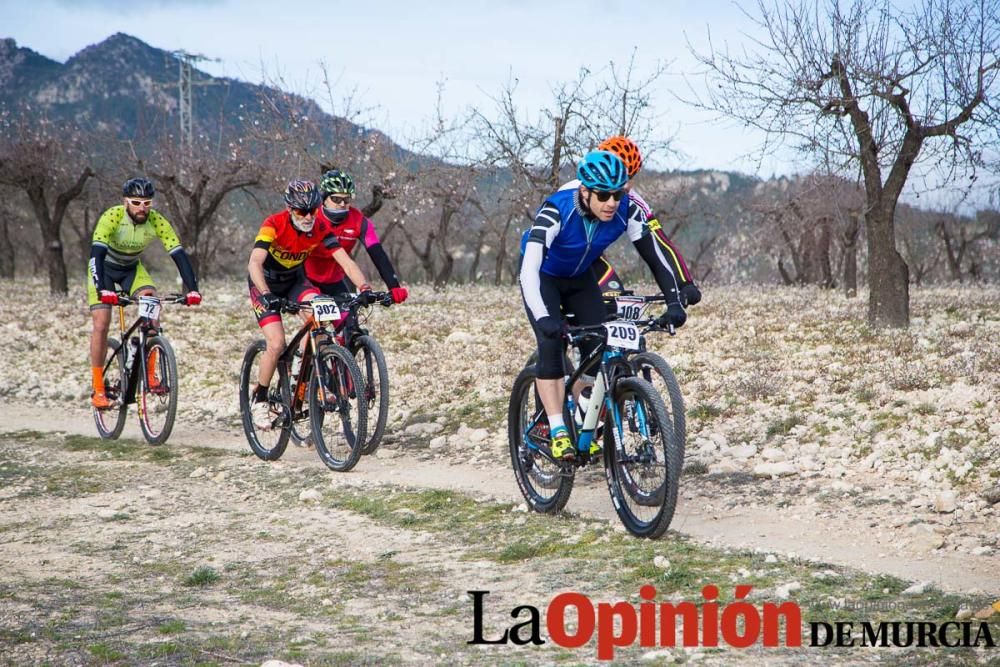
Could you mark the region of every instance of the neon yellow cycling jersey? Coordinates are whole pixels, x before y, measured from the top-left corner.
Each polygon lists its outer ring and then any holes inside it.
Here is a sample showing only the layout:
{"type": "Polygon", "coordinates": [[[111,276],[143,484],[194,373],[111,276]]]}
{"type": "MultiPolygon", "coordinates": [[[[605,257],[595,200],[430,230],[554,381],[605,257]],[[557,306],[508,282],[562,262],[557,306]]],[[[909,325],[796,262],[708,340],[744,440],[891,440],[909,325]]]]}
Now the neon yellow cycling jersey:
{"type": "Polygon", "coordinates": [[[165,250],[169,253],[181,245],[179,238],[168,220],[152,208],[145,223],[135,224],[131,217],[127,215],[124,204],[108,208],[98,220],[92,239],[94,244],[106,246],[108,250],[107,260],[117,265],[127,267],[136,265],[139,261],[139,256],[155,238],[160,238],[165,250]]]}

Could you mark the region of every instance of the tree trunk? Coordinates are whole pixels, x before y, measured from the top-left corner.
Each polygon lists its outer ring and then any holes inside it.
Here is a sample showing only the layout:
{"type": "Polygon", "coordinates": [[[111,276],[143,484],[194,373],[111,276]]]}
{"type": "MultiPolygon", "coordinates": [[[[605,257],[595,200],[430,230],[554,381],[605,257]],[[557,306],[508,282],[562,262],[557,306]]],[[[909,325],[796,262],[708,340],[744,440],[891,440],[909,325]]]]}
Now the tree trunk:
{"type": "Polygon", "coordinates": [[[9,229],[9,220],[6,214],[0,220],[0,278],[10,280],[15,279],[15,260],[14,247],[10,240],[9,229]]]}
{"type": "Polygon", "coordinates": [[[860,227],[859,216],[850,214],[848,226],[843,235],[844,243],[843,248],[844,256],[843,277],[845,298],[853,298],[857,297],[857,243],[860,227]]]}
{"type": "Polygon", "coordinates": [[[68,294],[68,279],[63,250],[63,245],[58,228],[51,225],[42,227],[43,242],[45,250],[45,261],[49,277],[50,294],[68,294]]]}
{"type": "Polygon", "coordinates": [[[875,328],[907,328],[909,324],[909,274],[908,267],[896,248],[893,220],[894,207],[874,207],[865,215],[869,261],[869,284],[870,292],[868,312],[868,324],[875,328]]]}
{"type": "Polygon", "coordinates": [[[480,231],[477,237],[475,250],[473,260],[470,267],[468,280],[470,284],[474,284],[478,282],[478,277],[477,275],[482,255],[482,251],[484,244],[486,233],[486,227],[484,226],[480,231]]]}
{"type": "Polygon", "coordinates": [[[824,218],[820,221],[821,226],[818,237],[817,260],[821,274],[821,284],[826,289],[832,289],[836,287],[831,264],[831,220],[828,218],[824,218]]]}

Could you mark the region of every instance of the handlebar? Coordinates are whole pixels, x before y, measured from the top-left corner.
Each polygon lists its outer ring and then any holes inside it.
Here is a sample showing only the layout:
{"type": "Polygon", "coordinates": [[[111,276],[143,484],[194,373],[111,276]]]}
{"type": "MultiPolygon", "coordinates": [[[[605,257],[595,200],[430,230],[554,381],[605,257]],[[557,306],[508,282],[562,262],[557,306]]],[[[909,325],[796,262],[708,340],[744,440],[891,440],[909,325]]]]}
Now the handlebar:
{"type": "MultiPolygon", "coordinates": [[[[380,292],[368,291],[353,295],[344,295],[332,297],[338,302],[338,307],[350,309],[375,304],[387,307],[393,304],[391,292],[380,292]]],[[[301,303],[282,298],[279,307],[281,312],[293,314],[298,313],[304,309],[311,310],[310,302],[301,303]]]]}
{"type": "Polygon", "coordinates": [[[665,295],[660,294],[649,296],[638,296],[628,290],[622,293],[614,296],[608,296],[602,295],[603,301],[607,304],[613,304],[618,297],[626,297],[634,299],[640,299],[644,303],[649,303],[666,302],[667,299],[665,295]]]}
{"type": "MultiPolygon", "coordinates": [[[[161,303],[186,304],[187,294],[182,294],[172,293],[162,296],[152,295],[160,300],[161,303]]],[[[138,304],[140,296],[131,297],[128,293],[121,291],[117,291],[118,305],[123,306],[138,304]]]]}

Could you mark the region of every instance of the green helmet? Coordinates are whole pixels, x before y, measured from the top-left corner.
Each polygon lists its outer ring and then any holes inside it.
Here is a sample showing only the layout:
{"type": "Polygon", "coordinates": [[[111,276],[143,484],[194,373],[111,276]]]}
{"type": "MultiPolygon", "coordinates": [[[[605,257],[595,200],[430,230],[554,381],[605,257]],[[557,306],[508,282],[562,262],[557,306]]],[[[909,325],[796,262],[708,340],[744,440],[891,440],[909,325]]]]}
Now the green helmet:
{"type": "Polygon", "coordinates": [[[353,198],[355,194],[355,184],[352,177],[344,171],[333,169],[324,173],[320,183],[320,189],[324,198],[332,194],[347,194],[353,198]]]}

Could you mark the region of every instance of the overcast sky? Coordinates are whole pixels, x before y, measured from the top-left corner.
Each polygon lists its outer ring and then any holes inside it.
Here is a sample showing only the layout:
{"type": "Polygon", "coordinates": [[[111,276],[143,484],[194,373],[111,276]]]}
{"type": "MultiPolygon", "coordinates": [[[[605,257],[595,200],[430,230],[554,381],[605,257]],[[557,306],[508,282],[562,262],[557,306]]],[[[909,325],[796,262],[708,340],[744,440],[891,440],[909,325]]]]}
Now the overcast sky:
{"type": "Polygon", "coordinates": [[[663,136],[675,136],[674,144],[687,158],[661,158],[653,163],[660,168],[707,168],[732,169],[766,177],[796,169],[771,157],[760,165],[749,157],[761,138],[726,122],[715,122],[674,99],[672,92],[685,93],[696,67],[685,45],[685,37],[703,44],[710,25],[714,39],[738,40],[748,22],[731,0],[620,2],[613,0],[544,1],[507,0],[418,3],[383,0],[281,3],[273,0],[0,0],[0,35],[61,62],[83,48],[122,31],[164,50],[182,49],[221,60],[199,63],[200,70],[257,83],[281,76],[293,92],[323,92],[321,62],[342,89],[357,89],[357,107],[371,110],[362,120],[405,143],[430,121],[435,111],[438,82],[444,82],[445,109],[453,114],[468,106],[491,108],[490,95],[495,95],[512,75],[518,79],[519,100],[524,108],[538,109],[552,100],[551,86],[573,80],[582,66],[600,71],[610,61],[626,64],[635,49],[640,75],[665,62],[670,64],[652,100],[662,118],[663,136]]]}

